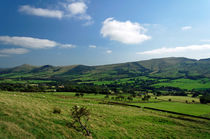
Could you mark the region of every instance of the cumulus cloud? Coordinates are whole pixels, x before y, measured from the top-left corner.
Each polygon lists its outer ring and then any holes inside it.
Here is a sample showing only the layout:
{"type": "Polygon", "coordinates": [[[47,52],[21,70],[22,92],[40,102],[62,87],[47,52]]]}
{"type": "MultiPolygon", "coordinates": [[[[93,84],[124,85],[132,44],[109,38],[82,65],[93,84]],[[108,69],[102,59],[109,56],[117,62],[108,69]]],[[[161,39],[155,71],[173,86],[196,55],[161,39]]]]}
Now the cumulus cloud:
{"type": "Polygon", "coordinates": [[[1,48],[0,53],[6,56],[5,54],[24,54],[29,52],[29,50],[22,48],[12,48],[8,49],[2,49],[1,48]]]}
{"type": "Polygon", "coordinates": [[[75,2],[68,4],[64,4],[64,6],[67,10],[66,16],[68,17],[72,17],[80,20],[84,20],[88,21],[83,25],[87,26],[90,25],[94,23],[94,21],[93,21],[91,16],[87,14],[87,11],[88,7],[85,2],[81,1],[77,2],[75,2]]]}
{"type": "Polygon", "coordinates": [[[111,54],[112,52],[112,50],[107,50],[106,52],[107,54],[111,54]]]}
{"type": "Polygon", "coordinates": [[[35,8],[28,5],[24,5],[20,7],[19,10],[21,12],[23,12],[30,15],[40,16],[44,17],[57,18],[61,19],[63,16],[63,12],[59,10],[52,10],[40,8],[35,8]]]}
{"type": "Polygon", "coordinates": [[[166,57],[172,57],[170,56],[180,57],[184,57],[200,59],[203,58],[208,58],[210,54],[210,44],[202,44],[200,45],[192,45],[177,47],[171,48],[167,48],[165,47],[148,51],[138,52],[137,54],[141,55],[142,56],[146,56],[148,58],[166,57]]]}
{"type": "Polygon", "coordinates": [[[89,48],[96,48],[96,45],[89,45],[89,48]]]}
{"type": "Polygon", "coordinates": [[[0,36],[0,43],[7,45],[11,45],[16,46],[27,48],[35,49],[52,48],[58,46],[65,48],[71,48],[75,47],[74,45],[70,44],[64,44],[58,43],[54,41],[46,39],[42,39],[29,37],[22,37],[14,36],[16,37],[4,36],[0,36]]]}
{"type": "Polygon", "coordinates": [[[146,29],[138,23],[134,22],[134,23],[130,21],[126,21],[124,22],[118,21],[113,18],[107,18],[103,23],[103,25],[101,29],[101,33],[103,37],[107,37],[111,39],[112,40],[118,41],[125,44],[138,44],[150,39],[152,37],[145,35],[146,29]]]}
{"type": "Polygon", "coordinates": [[[183,31],[190,30],[192,29],[192,26],[185,26],[181,28],[183,31]]]}
{"type": "Polygon", "coordinates": [[[81,14],[85,14],[88,7],[87,6],[84,2],[75,2],[68,5],[68,10],[74,15],[81,14]]]}

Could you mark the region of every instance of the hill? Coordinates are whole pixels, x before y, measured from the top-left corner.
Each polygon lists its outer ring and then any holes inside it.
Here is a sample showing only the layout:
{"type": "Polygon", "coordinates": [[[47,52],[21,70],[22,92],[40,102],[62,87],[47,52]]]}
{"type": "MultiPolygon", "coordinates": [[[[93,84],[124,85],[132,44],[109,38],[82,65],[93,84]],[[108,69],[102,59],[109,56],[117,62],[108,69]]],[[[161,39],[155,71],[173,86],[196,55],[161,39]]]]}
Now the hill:
{"type": "Polygon", "coordinates": [[[88,95],[83,98],[79,98],[70,93],[60,93],[56,94],[48,93],[40,93],[0,92],[0,138],[94,138],[98,139],[103,138],[190,138],[194,139],[201,138],[210,138],[210,124],[208,120],[197,119],[188,117],[184,117],[165,113],[146,110],[137,108],[114,105],[109,105],[100,103],[98,102],[103,102],[103,95],[88,95]],[[91,137],[85,137],[80,130],[78,130],[73,127],[68,127],[67,123],[71,122],[72,118],[69,113],[72,106],[76,105],[81,106],[86,106],[91,112],[88,129],[91,131],[91,137]],[[59,108],[62,112],[59,114],[53,114],[53,108],[59,108]]]}
{"type": "Polygon", "coordinates": [[[50,65],[38,66],[26,65],[26,64],[12,68],[4,69],[0,69],[0,79],[3,83],[5,79],[8,82],[13,81],[17,82],[22,81],[35,80],[64,81],[62,80],[82,83],[87,83],[102,84],[113,83],[115,80],[119,83],[134,82],[137,80],[147,80],[150,85],[152,81],[157,86],[167,86],[178,87],[183,89],[204,88],[209,88],[210,80],[209,81],[210,73],[210,59],[203,59],[199,60],[191,59],[180,57],[170,57],[168,58],[155,59],[140,61],[123,63],[106,65],[96,66],[77,65],[65,66],[54,66],[50,65]],[[193,83],[194,84],[190,84],[186,87],[181,84],[193,83]],[[185,79],[183,80],[176,80],[178,79],[185,79]]]}
{"type": "MultiPolygon", "coordinates": [[[[26,64],[12,68],[6,69],[1,69],[0,72],[2,74],[9,74],[13,73],[26,74],[31,74],[31,76],[42,74],[44,73],[47,77],[64,77],[68,76],[77,75],[83,76],[84,75],[94,77],[98,76],[96,77],[102,76],[109,77],[109,75],[113,76],[117,75],[120,78],[128,77],[132,76],[141,75],[146,75],[156,77],[176,78],[180,77],[191,76],[195,77],[197,76],[210,77],[210,59],[194,60],[195,59],[179,58],[172,57],[170,58],[166,58],[146,60],[144,61],[132,62],[117,64],[97,66],[74,65],[70,66],[56,66],[46,65],[39,67],[30,65],[26,65],[26,64]]],[[[9,75],[5,77],[11,77],[9,75]]]]}

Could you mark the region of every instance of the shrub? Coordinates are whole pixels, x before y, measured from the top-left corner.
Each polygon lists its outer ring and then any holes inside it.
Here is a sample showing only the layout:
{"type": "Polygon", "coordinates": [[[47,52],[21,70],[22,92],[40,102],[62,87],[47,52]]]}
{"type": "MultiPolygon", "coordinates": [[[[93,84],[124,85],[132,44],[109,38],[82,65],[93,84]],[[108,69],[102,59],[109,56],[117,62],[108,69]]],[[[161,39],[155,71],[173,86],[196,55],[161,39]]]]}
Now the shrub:
{"type": "Polygon", "coordinates": [[[205,94],[201,96],[200,99],[200,103],[205,104],[210,103],[210,94],[205,94]]]}
{"type": "Polygon", "coordinates": [[[107,95],[103,98],[108,99],[109,97],[109,95],[107,95]]]}
{"type": "Polygon", "coordinates": [[[84,93],[75,93],[75,96],[78,97],[83,97],[84,95],[84,93]]]}
{"type": "Polygon", "coordinates": [[[194,99],[193,101],[192,99],[192,103],[195,103],[194,99]]]}
{"type": "Polygon", "coordinates": [[[81,95],[79,93],[75,93],[75,96],[79,97],[81,95]]]}
{"type": "Polygon", "coordinates": [[[56,106],[53,110],[53,113],[56,114],[60,114],[61,113],[61,109],[57,107],[56,106]]]}
{"type": "Polygon", "coordinates": [[[133,101],[133,100],[132,96],[128,96],[127,98],[129,101],[133,101]]]}
{"type": "Polygon", "coordinates": [[[80,96],[83,97],[84,95],[84,93],[80,93],[80,96]]]}
{"type": "Polygon", "coordinates": [[[144,101],[148,101],[151,97],[150,95],[143,95],[145,96],[141,99],[144,101]]]}
{"type": "Polygon", "coordinates": [[[76,128],[78,128],[84,132],[85,132],[85,135],[89,136],[90,134],[90,132],[87,128],[87,124],[89,120],[90,112],[87,108],[87,107],[84,106],[80,107],[75,105],[75,106],[72,107],[71,112],[70,114],[73,119],[73,122],[70,124],[76,128]],[[76,127],[75,125],[77,124],[78,126],[76,127]]]}
{"type": "Polygon", "coordinates": [[[171,99],[170,98],[167,100],[171,102],[171,99]]]}

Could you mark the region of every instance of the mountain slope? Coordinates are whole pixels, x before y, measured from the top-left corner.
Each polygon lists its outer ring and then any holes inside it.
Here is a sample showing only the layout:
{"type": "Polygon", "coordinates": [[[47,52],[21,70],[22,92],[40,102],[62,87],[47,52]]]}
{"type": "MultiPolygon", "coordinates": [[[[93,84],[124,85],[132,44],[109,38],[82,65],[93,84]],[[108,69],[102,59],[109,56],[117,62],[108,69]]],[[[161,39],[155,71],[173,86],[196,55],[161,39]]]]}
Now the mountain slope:
{"type": "Polygon", "coordinates": [[[146,60],[142,61],[116,64],[97,66],[74,65],[70,66],[55,66],[47,65],[38,67],[29,65],[22,65],[17,67],[6,69],[0,69],[0,77],[4,76],[5,77],[9,77],[14,74],[18,74],[21,78],[21,75],[28,74],[28,77],[40,77],[51,78],[66,78],[70,80],[73,79],[77,79],[86,78],[90,80],[111,80],[125,78],[140,76],[148,76],[162,78],[175,78],[186,77],[184,78],[193,77],[210,77],[210,59],[206,59],[198,60],[184,58],[180,57],[181,58],[169,57],[171,58],[166,58],[146,60]]]}

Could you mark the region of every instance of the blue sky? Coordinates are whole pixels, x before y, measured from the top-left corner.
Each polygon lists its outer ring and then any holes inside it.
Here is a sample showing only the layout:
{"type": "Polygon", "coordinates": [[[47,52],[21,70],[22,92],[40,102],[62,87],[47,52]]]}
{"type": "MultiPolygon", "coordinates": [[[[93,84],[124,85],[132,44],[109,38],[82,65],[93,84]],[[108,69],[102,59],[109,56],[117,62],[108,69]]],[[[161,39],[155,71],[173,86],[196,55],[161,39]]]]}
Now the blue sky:
{"type": "Polygon", "coordinates": [[[199,1],[195,0],[173,0],[175,1],[163,0],[80,0],[6,0],[0,0],[0,67],[11,67],[23,64],[42,65],[50,64],[51,65],[71,65],[75,64],[94,65],[98,65],[136,61],[154,58],[171,57],[171,56],[180,57],[185,57],[198,59],[210,57],[210,1],[206,0],[199,1]]]}

